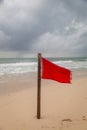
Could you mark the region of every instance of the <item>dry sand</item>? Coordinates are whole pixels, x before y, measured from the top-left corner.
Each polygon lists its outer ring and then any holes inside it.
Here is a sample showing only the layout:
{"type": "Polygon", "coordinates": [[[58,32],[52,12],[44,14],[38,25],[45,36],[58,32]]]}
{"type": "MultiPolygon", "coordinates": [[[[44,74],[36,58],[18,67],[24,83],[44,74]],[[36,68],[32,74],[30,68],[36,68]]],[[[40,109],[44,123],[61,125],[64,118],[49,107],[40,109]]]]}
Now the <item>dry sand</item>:
{"type": "Polygon", "coordinates": [[[72,84],[62,84],[55,81],[47,80],[42,80],[42,86],[41,90],[42,94],[41,99],[41,119],[38,120],[36,117],[37,99],[37,79],[36,74],[32,73],[30,74],[23,75],[9,76],[4,76],[0,77],[0,130],[87,130],[87,76],[81,77],[74,77],[72,81],[72,84]]]}

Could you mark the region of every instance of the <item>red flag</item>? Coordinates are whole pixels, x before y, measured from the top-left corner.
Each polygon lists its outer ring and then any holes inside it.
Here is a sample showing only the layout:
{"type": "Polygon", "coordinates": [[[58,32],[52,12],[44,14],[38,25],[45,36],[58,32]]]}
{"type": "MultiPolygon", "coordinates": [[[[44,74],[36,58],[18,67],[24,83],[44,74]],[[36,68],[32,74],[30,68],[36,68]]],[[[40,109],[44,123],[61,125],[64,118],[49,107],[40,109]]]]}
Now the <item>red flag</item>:
{"type": "Polygon", "coordinates": [[[71,71],[70,70],[57,65],[53,63],[42,57],[42,78],[46,79],[50,79],[55,80],[62,83],[71,83],[71,71]]]}

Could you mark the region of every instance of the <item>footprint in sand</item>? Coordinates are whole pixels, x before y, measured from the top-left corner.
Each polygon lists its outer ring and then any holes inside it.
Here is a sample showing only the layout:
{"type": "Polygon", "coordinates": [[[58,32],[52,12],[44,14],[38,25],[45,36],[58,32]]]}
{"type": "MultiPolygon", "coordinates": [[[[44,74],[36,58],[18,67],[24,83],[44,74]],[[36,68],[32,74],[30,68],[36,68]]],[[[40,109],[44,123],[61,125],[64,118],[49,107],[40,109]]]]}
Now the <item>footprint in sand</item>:
{"type": "Polygon", "coordinates": [[[61,123],[60,130],[64,129],[62,128],[70,127],[71,123],[68,123],[73,121],[69,118],[68,118],[61,120],[62,122],[61,123]],[[64,123],[65,122],[67,123],[64,123]]]}
{"type": "Polygon", "coordinates": [[[65,122],[64,121],[72,122],[72,120],[68,118],[69,119],[64,119],[61,121],[65,122]]]}
{"type": "Polygon", "coordinates": [[[87,121],[87,119],[84,115],[82,118],[82,120],[87,121]]]}

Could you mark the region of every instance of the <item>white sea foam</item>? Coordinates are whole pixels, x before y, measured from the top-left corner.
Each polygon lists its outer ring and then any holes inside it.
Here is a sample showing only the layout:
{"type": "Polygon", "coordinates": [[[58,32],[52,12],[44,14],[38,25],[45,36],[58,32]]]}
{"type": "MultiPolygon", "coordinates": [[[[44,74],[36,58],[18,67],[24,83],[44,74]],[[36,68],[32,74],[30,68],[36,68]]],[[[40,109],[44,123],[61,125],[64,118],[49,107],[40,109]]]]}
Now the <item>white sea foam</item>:
{"type": "Polygon", "coordinates": [[[87,67],[87,61],[59,61],[57,62],[53,62],[56,63],[58,65],[60,65],[64,67],[72,69],[77,69],[75,68],[79,69],[83,69],[82,68],[86,69],[87,67]]]}
{"type": "MultiPolygon", "coordinates": [[[[11,63],[1,63],[0,66],[0,75],[13,74],[27,73],[32,72],[36,72],[37,70],[37,62],[31,62],[33,61],[29,62],[31,61],[27,62],[23,62],[11,63]]],[[[61,60],[57,61],[53,61],[54,63],[63,67],[65,67],[69,69],[83,69],[83,68],[87,69],[87,61],[86,60],[84,61],[79,61],[65,60],[61,60]]]]}
{"type": "Polygon", "coordinates": [[[9,74],[17,74],[22,73],[35,72],[37,71],[37,64],[38,63],[34,62],[27,63],[29,62],[25,63],[16,63],[4,64],[0,64],[0,75],[9,74]]]}

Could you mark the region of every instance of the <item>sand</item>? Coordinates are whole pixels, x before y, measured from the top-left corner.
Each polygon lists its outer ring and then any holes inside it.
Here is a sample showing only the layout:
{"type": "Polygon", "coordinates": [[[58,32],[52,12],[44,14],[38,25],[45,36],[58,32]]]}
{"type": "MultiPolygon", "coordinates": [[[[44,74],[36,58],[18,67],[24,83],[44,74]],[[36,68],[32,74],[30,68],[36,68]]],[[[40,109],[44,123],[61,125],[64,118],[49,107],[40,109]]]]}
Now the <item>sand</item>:
{"type": "Polygon", "coordinates": [[[72,84],[62,84],[55,81],[49,80],[42,80],[41,95],[41,119],[37,119],[36,117],[37,109],[37,78],[36,74],[32,73],[29,74],[12,76],[1,76],[0,79],[0,130],[87,130],[87,76],[80,76],[78,77],[74,76],[72,80],[72,84]]]}

